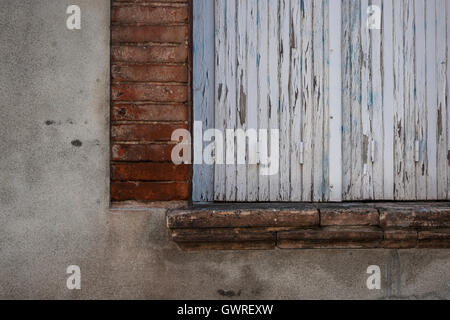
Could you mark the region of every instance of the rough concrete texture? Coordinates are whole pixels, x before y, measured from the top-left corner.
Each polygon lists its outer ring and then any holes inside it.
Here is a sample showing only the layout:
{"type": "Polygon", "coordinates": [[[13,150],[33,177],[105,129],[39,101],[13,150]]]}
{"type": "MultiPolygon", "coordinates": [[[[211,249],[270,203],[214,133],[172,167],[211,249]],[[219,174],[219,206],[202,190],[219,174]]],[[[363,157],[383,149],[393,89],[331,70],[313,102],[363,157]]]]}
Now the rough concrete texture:
{"type": "Polygon", "coordinates": [[[355,299],[412,298],[450,298],[450,250],[417,250],[399,251],[377,250],[350,251],[330,250],[222,252],[182,252],[168,240],[163,209],[144,211],[108,211],[109,82],[109,0],[45,0],[1,0],[0,5],[0,114],[2,121],[0,128],[0,268],[0,298],[88,299],[93,298],[133,298],[144,299],[159,298],[232,299],[239,298],[284,299],[337,298],[355,299]],[[67,6],[75,3],[82,7],[82,31],[68,31],[65,26],[67,6]],[[69,291],[66,287],[66,267],[72,264],[80,265],[82,274],[82,291],[69,291]],[[382,290],[371,291],[366,288],[367,266],[380,265],[382,272],[382,290]]]}

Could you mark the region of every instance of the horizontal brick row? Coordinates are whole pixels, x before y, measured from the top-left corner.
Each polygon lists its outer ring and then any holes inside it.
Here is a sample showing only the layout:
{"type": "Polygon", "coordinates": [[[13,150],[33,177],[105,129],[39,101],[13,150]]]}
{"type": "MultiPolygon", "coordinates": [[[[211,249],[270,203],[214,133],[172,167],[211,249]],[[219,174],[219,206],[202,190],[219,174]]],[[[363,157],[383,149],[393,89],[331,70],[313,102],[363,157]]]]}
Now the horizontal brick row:
{"type": "Polygon", "coordinates": [[[113,44],[126,43],[185,43],[188,39],[188,34],[189,30],[187,26],[147,26],[149,25],[141,26],[119,26],[113,25],[111,28],[111,40],[113,44]]]}
{"type": "Polygon", "coordinates": [[[111,50],[111,58],[113,63],[121,62],[136,63],[186,63],[188,58],[188,49],[185,45],[173,46],[129,46],[123,45],[121,46],[113,46],[111,50]]]}
{"type": "Polygon", "coordinates": [[[238,243],[242,243],[238,249],[252,249],[265,243],[262,249],[271,249],[277,247],[281,249],[368,249],[375,248],[398,249],[427,248],[450,248],[450,230],[432,230],[419,232],[399,230],[392,230],[388,231],[377,228],[363,227],[346,228],[342,227],[327,227],[317,229],[275,230],[266,228],[200,229],[172,229],[170,234],[173,241],[177,243],[182,249],[236,249],[238,243]]]}
{"type": "Polygon", "coordinates": [[[242,227],[246,226],[251,227],[278,227],[282,226],[297,227],[301,226],[316,227],[380,227],[384,229],[395,228],[450,228],[450,207],[434,207],[422,208],[417,204],[415,208],[403,209],[370,206],[338,205],[334,206],[324,205],[301,205],[302,209],[253,209],[245,210],[239,209],[226,211],[213,211],[211,215],[211,209],[194,209],[173,211],[168,214],[168,228],[208,228],[212,227],[225,228],[242,227]]]}
{"type": "Polygon", "coordinates": [[[126,3],[137,3],[142,4],[149,3],[147,4],[156,3],[188,3],[188,0],[113,0],[113,5],[117,4],[126,3]]]}
{"type": "Polygon", "coordinates": [[[450,212],[450,206],[439,204],[416,204],[410,207],[404,206],[374,205],[358,206],[341,204],[343,205],[297,205],[297,208],[279,209],[274,205],[264,209],[248,208],[207,207],[171,210],[167,214],[167,225],[171,232],[172,239],[185,249],[226,249],[229,241],[229,249],[244,248],[246,244],[253,248],[252,240],[264,249],[275,247],[284,249],[347,248],[392,248],[396,249],[417,248],[450,248],[450,228],[448,228],[448,219],[450,212]],[[238,242],[242,242],[242,246],[236,246],[238,242]]]}
{"type": "Polygon", "coordinates": [[[111,139],[114,141],[131,141],[144,142],[148,141],[152,142],[163,141],[171,141],[171,137],[173,132],[178,129],[187,129],[187,125],[183,124],[158,123],[156,124],[113,124],[111,128],[111,139]]]}
{"type": "Polygon", "coordinates": [[[173,144],[123,144],[113,143],[111,149],[111,160],[114,161],[140,162],[144,161],[151,162],[158,162],[171,161],[171,156],[172,150],[174,146],[173,144]]]}
{"type": "Polygon", "coordinates": [[[111,112],[111,120],[114,121],[189,121],[189,115],[187,106],[181,104],[171,105],[140,104],[113,104],[111,112]]]}
{"type": "Polygon", "coordinates": [[[190,178],[190,166],[184,165],[176,165],[169,163],[118,163],[116,164],[112,164],[111,169],[111,177],[112,181],[188,181],[190,178]]]}
{"type": "Polygon", "coordinates": [[[189,14],[188,7],[170,7],[154,6],[130,5],[128,6],[117,6],[112,8],[112,12],[111,14],[113,23],[122,24],[150,24],[155,25],[164,24],[187,23],[189,14]]]}
{"type": "Polygon", "coordinates": [[[164,102],[170,102],[183,103],[187,102],[188,94],[187,86],[183,85],[166,85],[150,84],[137,83],[133,84],[112,84],[112,99],[115,101],[141,101],[164,102]]]}
{"type": "Polygon", "coordinates": [[[113,181],[111,184],[111,201],[149,201],[147,202],[155,201],[165,201],[184,200],[188,200],[189,196],[189,182],[135,182],[137,181],[119,182],[113,181]]]}
{"type": "Polygon", "coordinates": [[[188,82],[188,71],[187,66],[181,65],[114,65],[111,70],[111,74],[113,82],[127,81],[146,82],[188,82]]]}
{"type": "Polygon", "coordinates": [[[193,209],[187,210],[175,210],[167,214],[167,223],[169,228],[173,229],[196,228],[233,228],[256,227],[311,227],[319,224],[319,216],[317,210],[312,209],[292,210],[287,209],[283,210],[225,210],[221,211],[197,210],[193,209]]]}

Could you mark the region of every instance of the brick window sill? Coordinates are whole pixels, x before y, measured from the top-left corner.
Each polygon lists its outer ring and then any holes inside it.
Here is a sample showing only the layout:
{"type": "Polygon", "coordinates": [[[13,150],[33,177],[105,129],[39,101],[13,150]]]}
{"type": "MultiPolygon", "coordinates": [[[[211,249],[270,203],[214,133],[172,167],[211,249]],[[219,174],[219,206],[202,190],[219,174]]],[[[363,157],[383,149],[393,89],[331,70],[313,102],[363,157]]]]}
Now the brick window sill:
{"type": "Polygon", "coordinates": [[[423,202],[421,203],[356,203],[334,204],[222,204],[195,206],[189,208],[168,210],[167,223],[171,238],[182,250],[209,250],[280,249],[333,249],[346,248],[357,249],[380,248],[399,249],[422,248],[450,248],[450,202],[423,202]]]}

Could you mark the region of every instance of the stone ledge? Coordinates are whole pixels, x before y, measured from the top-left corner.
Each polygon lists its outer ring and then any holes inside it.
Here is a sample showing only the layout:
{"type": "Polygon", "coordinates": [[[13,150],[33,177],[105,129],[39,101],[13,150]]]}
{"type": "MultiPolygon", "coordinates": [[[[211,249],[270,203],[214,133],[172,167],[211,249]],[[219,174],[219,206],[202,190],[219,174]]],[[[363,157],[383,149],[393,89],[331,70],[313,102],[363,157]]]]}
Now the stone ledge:
{"type": "Polygon", "coordinates": [[[196,206],[191,208],[170,210],[167,214],[167,225],[170,231],[170,238],[185,250],[210,250],[279,249],[354,248],[388,248],[393,249],[422,248],[450,248],[450,202],[430,203],[366,203],[332,204],[223,204],[196,206]]]}

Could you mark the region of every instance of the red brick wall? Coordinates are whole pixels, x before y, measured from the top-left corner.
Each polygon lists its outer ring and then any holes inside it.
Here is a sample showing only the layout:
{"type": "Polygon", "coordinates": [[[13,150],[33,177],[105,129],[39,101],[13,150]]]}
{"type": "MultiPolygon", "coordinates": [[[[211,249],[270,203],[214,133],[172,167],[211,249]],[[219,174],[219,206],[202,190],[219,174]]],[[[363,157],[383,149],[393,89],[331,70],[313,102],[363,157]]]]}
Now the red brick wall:
{"type": "Polygon", "coordinates": [[[190,194],[191,166],[174,166],[171,161],[171,151],[174,143],[170,141],[173,130],[180,128],[190,128],[191,106],[190,30],[191,10],[190,0],[112,0],[111,33],[111,192],[111,201],[156,201],[189,200],[190,194]]]}

